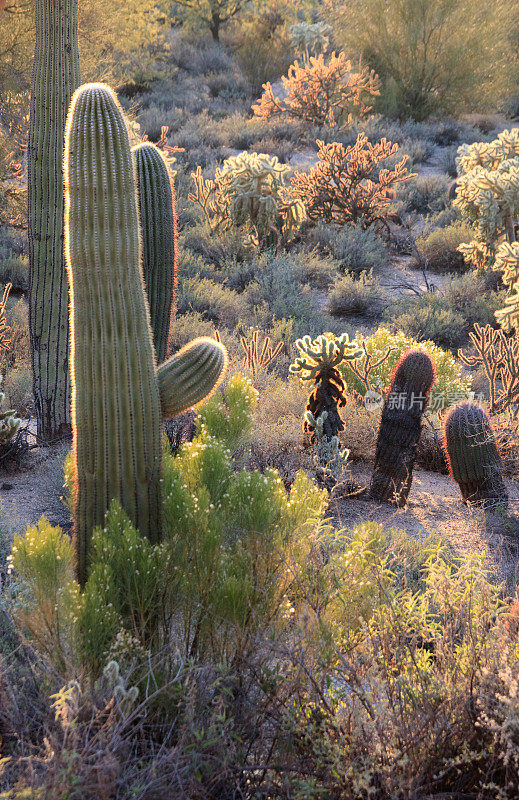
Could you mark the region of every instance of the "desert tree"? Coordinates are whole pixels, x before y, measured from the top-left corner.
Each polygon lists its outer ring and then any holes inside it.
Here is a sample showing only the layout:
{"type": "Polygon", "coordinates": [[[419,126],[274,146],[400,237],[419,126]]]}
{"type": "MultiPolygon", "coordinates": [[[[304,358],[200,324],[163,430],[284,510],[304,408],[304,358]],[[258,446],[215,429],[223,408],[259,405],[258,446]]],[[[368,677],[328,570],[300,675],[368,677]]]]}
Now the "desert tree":
{"type": "Polygon", "coordinates": [[[206,27],[210,30],[213,40],[218,42],[220,38],[220,32],[222,27],[243,12],[250,4],[250,0],[175,0],[170,4],[173,14],[178,10],[181,15],[195,20],[198,24],[206,27]]]}
{"type": "Polygon", "coordinates": [[[465,110],[481,110],[485,105],[493,109],[510,88],[514,64],[511,55],[510,27],[513,4],[503,0],[359,0],[350,3],[340,0],[326,0],[326,18],[333,25],[336,42],[351,54],[361,55],[366,63],[377,72],[383,82],[379,108],[396,116],[423,119],[436,112],[458,113],[465,110]]]}

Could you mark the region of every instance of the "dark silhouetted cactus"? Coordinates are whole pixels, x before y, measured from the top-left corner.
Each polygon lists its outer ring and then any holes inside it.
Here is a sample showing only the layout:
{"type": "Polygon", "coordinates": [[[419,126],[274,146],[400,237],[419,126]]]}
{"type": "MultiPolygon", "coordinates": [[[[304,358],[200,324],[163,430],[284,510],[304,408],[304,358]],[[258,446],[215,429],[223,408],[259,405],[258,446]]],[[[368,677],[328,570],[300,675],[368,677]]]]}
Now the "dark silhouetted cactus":
{"type": "Polygon", "coordinates": [[[417,447],[420,439],[422,415],[426,408],[429,394],[435,379],[435,367],[429,355],[422,350],[416,349],[404,354],[395,367],[390,389],[384,403],[376,448],[375,465],[370,488],[371,497],[378,502],[391,502],[400,507],[405,505],[411,487],[417,447]]]}
{"type": "Polygon", "coordinates": [[[71,297],[71,345],[73,446],[74,460],[74,526],[78,579],[83,585],[88,575],[90,539],[95,526],[102,525],[111,500],[117,499],[140,532],[156,543],[161,537],[162,498],[161,491],[162,446],[161,437],[161,416],[172,416],[200,402],[215,388],[225,369],[226,353],[221,345],[208,339],[197,339],[156,369],[148,306],[141,272],[141,248],[135,175],[126,123],[114,92],[100,83],[82,86],[73,97],[67,121],[65,144],[65,250],[71,297]]]}
{"type": "Polygon", "coordinates": [[[69,328],[68,324],[69,300],[63,249],[64,215],[63,198],[63,148],[66,114],[73,93],[80,83],[78,36],[78,0],[35,0],[36,41],[32,77],[28,161],[28,231],[30,266],[29,325],[31,344],[35,408],[39,437],[48,441],[70,431],[69,328]]]}
{"type": "Polygon", "coordinates": [[[315,423],[324,412],[326,413],[321,422],[321,437],[331,441],[345,428],[338,409],[346,404],[345,393],[346,387],[342,377],[337,368],[341,363],[352,361],[361,356],[362,352],[355,341],[350,341],[348,335],[345,333],[338,337],[331,334],[324,334],[313,340],[308,335],[294,342],[300,355],[289,368],[290,373],[298,376],[303,382],[315,385],[307,400],[304,422],[304,432],[311,432],[311,442],[315,443],[319,437],[315,434],[316,427],[315,423]]]}
{"type": "Polygon", "coordinates": [[[507,505],[508,498],[502,475],[502,462],[488,415],[482,407],[473,402],[465,401],[450,409],[443,422],[444,448],[451,476],[458,484],[465,502],[472,502],[487,507],[503,504],[507,505]]]}
{"type": "Polygon", "coordinates": [[[167,164],[160,150],[151,142],[144,142],[133,148],[137,179],[142,240],[143,262],[143,275],[147,293],[155,348],[158,362],[163,361],[167,355],[170,325],[175,310],[178,260],[177,222],[173,188],[167,164]]]}

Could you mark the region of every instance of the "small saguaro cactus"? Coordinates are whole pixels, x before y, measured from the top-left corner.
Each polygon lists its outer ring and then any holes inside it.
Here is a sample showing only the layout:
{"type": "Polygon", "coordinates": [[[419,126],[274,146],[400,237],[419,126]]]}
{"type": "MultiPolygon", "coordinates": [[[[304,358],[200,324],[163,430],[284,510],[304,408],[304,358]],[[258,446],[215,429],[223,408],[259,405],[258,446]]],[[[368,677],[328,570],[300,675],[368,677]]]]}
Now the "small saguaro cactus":
{"type": "Polygon", "coordinates": [[[412,482],[414,464],[422,427],[421,423],[422,415],[426,408],[429,394],[435,379],[435,367],[429,355],[420,349],[415,349],[404,354],[395,367],[390,388],[384,403],[376,447],[375,464],[370,489],[371,497],[378,502],[391,502],[400,507],[406,504],[412,482]]]}
{"type": "Polygon", "coordinates": [[[338,410],[346,404],[345,393],[346,387],[337,367],[345,361],[352,361],[362,356],[362,351],[354,341],[350,341],[348,336],[345,332],[339,337],[329,334],[324,334],[313,340],[308,335],[296,341],[295,345],[300,355],[289,368],[290,373],[296,375],[305,383],[314,383],[315,387],[308,397],[304,422],[304,431],[310,431],[312,444],[317,441],[315,423],[325,411],[327,416],[322,419],[321,437],[330,440],[345,428],[338,410]]]}
{"type": "Polygon", "coordinates": [[[143,272],[150,312],[152,330],[157,359],[160,363],[166,358],[167,352],[171,319],[175,311],[178,259],[177,221],[173,188],[167,164],[160,150],[151,142],[143,142],[132,149],[136,167],[143,254],[143,272]]]}
{"type": "Polygon", "coordinates": [[[451,476],[459,485],[464,501],[478,504],[487,507],[507,504],[508,498],[502,475],[502,463],[489,418],[484,409],[475,402],[465,401],[450,409],[443,421],[443,435],[444,449],[451,476]]]}
{"type": "Polygon", "coordinates": [[[32,75],[28,157],[28,231],[30,268],[29,317],[35,408],[39,438],[49,441],[70,431],[69,335],[68,322],[69,303],[63,248],[64,211],[63,196],[63,148],[66,113],[73,93],[80,83],[78,36],[78,0],[35,0],[36,38],[32,75]]]}
{"type": "Polygon", "coordinates": [[[161,435],[161,416],[173,416],[203,400],[217,386],[226,365],[226,349],[208,338],[193,341],[157,369],[141,268],[141,246],[135,176],[127,127],[115,94],[104,84],[88,84],[75,91],[67,120],[65,144],[65,253],[71,293],[71,338],[74,530],[79,583],[84,584],[88,575],[89,549],[93,528],[102,524],[111,501],[116,498],[140,532],[154,542],[160,541],[162,508],[161,485],[162,450],[161,435]]]}

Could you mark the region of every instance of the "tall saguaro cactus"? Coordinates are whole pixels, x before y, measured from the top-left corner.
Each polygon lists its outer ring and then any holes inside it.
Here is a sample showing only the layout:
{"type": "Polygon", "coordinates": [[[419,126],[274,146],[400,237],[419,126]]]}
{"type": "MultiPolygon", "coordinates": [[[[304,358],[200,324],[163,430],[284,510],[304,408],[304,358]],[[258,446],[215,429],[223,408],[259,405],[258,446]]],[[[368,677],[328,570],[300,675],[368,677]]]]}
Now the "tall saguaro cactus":
{"type": "Polygon", "coordinates": [[[32,77],[28,165],[28,223],[30,258],[30,278],[29,307],[34,393],[39,437],[47,441],[70,431],[69,327],[68,322],[68,288],[64,261],[63,154],[64,133],[67,110],[73,93],[80,83],[78,36],[78,0],[35,0],[36,41],[32,77]]]}
{"type": "Polygon", "coordinates": [[[156,353],[159,362],[166,358],[171,317],[174,312],[178,262],[177,222],[172,185],[167,165],[161,151],[150,142],[144,142],[133,148],[137,177],[143,251],[143,266],[144,278],[150,310],[151,322],[156,353]]]}
{"type": "Polygon", "coordinates": [[[81,87],[73,97],[67,122],[65,144],[65,250],[71,294],[71,348],[73,445],[75,470],[74,517],[78,578],[82,584],[87,579],[89,545],[93,527],[104,523],[104,516],[112,499],[118,499],[138,529],[152,541],[161,540],[161,418],[178,413],[204,399],[218,383],[225,367],[226,355],[222,346],[208,339],[197,339],[159,367],[157,371],[141,267],[141,247],[135,175],[127,128],[115,94],[101,83],[81,87]]]}

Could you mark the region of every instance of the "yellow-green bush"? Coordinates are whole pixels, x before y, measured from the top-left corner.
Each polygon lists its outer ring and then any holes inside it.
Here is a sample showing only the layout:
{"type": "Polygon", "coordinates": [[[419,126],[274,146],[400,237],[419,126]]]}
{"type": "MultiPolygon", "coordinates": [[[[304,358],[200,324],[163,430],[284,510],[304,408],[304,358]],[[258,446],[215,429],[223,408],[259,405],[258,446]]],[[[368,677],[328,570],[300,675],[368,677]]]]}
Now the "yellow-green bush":
{"type": "MultiPolygon", "coordinates": [[[[459,364],[450,351],[446,351],[431,341],[419,341],[401,332],[391,332],[387,327],[380,327],[376,332],[366,338],[358,333],[354,340],[360,345],[365,342],[368,352],[372,354],[372,361],[375,362],[382,358],[389,348],[393,348],[387,360],[371,374],[371,382],[373,386],[378,384],[385,389],[389,387],[392,372],[398,360],[407,350],[418,347],[426,351],[431,357],[436,367],[437,375],[434,388],[435,392],[458,393],[463,397],[470,391],[471,377],[464,374],[459,364]]],[[[348,387],[364,395],[366,389],[345,363],[339,369],[348,387]]]]}

